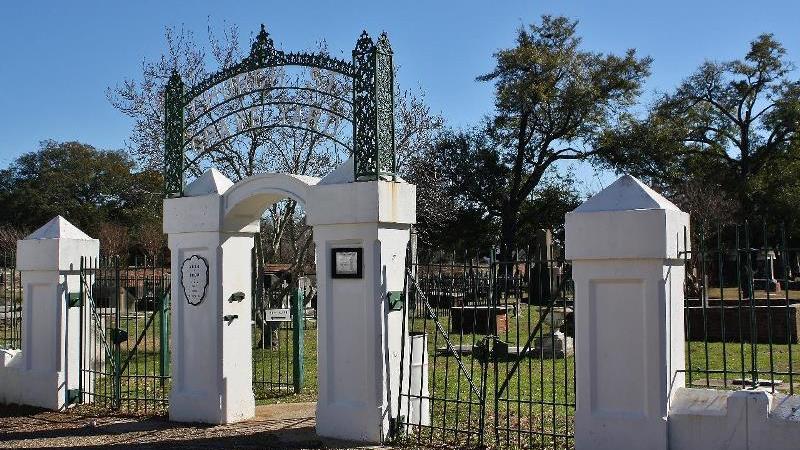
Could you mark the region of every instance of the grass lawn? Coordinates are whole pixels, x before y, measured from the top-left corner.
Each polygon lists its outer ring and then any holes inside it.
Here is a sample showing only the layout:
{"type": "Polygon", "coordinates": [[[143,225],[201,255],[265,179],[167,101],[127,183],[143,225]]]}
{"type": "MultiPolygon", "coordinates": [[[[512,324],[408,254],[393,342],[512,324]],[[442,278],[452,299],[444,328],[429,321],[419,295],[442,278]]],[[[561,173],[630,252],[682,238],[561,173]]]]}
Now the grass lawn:
{"type": "Polygon", "coordinates": [[[253,386],[257,404],[267,404],[317,401],[317,342],[316,323],[312,320],[306,320],[303,345],[303,384],[300,393],[294,394],[293,362],[294,358],[293,343],[293,332],[288,322],[281,325],[277,332],[277,348],[261,348],[259,340],[260,332],[254,326],[253,338],[254,342],[253,357],[253,386]]]}
{"type": "MultiPolygon", "coordinates": [[[[767,295],[771,299],[779,300],[788,298],[791,300],[800,300],[800,290],[778,291],[768,293],[764,290],[754,290],[754,299],[767,299],[767,295]]],[[[727,301],[736,301],[739,297],[739,287],[727,287],[725,288],[713,287],[708,288],[708,299],[719,299],[723,298],[727,301]]]]}
{"type": "MultiPolygon", "coordinates": [[[[484,425],[486,443],[506,447],[568,447],[572,445],[571,437],[573,425],[575,396],[574,383],[574,357],[558,359],[540,358],[532,356],[511,356],[495,360],[472,354],[463,354],[458,358],[440,349],[447,348],[447,340],[431,319],[417,318],[410,321],[410,331],[428,333],[429,389],[431,424],[410,434],[408,438],[412,443],[439,442],[454,445],[473,445],[478,443],[476,433],[482,421],[484,425]],[[507,386],[499,391],[507,380],[507,386]]],[[[500,333],[500,339],[512,346],[524,348],[539,317],[539,307],[521,304],[519,313],[508,318],[508,330],[500,333]]],[[[459,332],[451,333],[449,317],[441,317],[440,322],[453,348],[463,348],[484,340],[485,335],[459,332]]],[[[545,323],[537,336],[549,334],[551,324],[545,323]]],[[[411,398],[402,398],[407,403],[411,398]]],[[[411,396],[420,395],[412,391],[411,396]]]]}
{"type": "Polygon", "coordinates": [[[4,320],[0,320],[0,348],[19,348],[21,345],[21,318],[15,319],[12,325],[11,319],[4,320]]]}
{"type": "Polygon", "coordinates": [[[774,387],[777,391],[785,393],[797,393],[800,386],[800,344],[772,344],[756,344],[732,342],[724,343],[715,342],[711,343],[697,342],[687,342],[686,362],[687,372],[687,384],[696,387],[705,387],[739,389],[740,385],[733,384],[732,380],[750,379],[754,378],[753,368],[755,368],[755,378],[759,379],[781,381],[774,387]],[[756,355],[754,367],[752,354],[756,355]],[[769,374],[775,372],[774,376],[769,374]]]}

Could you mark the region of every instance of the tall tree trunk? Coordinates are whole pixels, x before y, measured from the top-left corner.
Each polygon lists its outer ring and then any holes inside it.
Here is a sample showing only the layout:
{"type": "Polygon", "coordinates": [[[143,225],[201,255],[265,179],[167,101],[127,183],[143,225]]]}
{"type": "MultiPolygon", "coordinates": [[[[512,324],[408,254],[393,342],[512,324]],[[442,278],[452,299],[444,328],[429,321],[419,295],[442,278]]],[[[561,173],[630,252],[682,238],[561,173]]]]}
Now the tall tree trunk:
{"type": "Polygon", "coordinates": [[[749,186],[748,181],[751,175],[750,172],[750,164],[749,157],[743,156],[740,165],[740,170],[738,174],[738,182],[736,188],[735,186],[737,200],[739,204],[739,216],[738,221],[741,222],[745,220],[753,220],[754,218],[755,209],[749,194],[749,186]]]}
{"type": "Polygon", "coordinates": [[[512,258],[517,236],[519,213],[518,208],[513,205],[507,205],[504,209],[501,218],[501,231],[500,254],[500,261],[510,261],[512,258]]]}

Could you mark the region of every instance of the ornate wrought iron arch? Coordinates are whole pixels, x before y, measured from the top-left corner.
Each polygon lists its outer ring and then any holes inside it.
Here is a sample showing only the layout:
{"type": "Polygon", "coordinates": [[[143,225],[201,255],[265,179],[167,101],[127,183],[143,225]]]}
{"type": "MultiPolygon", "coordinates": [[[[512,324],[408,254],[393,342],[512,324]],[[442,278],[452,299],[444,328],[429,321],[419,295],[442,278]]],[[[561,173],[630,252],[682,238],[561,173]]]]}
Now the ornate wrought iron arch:
{"type": "MultiPolygon", "coordinates": [[[[215,86],[231,78],[254,70],[284,66],[300,66],[327,70],[349,77],[353,82],[352,118],[353,126],[353,154],[355,165],[355,181],[365,181],[383,179],[396,179],[396,169],[394,130],[394,104],[392,50],[385,32],[375,41],[364,31],[358,39],[350,62],[319,53],[288,53],[276,49],[263,24],[251,47],[250,54],[237,64],[214,73],[194,86],[186,88],[178,71],[173,71],[165,90],[165,146],[164,163],[165,197],[182,196],[185,180],[185,161],[186,128],[184,120],[185,109],[194,99],[215,86]]],[[[302,107],[311,105],[297,103],[302,107]]]]}

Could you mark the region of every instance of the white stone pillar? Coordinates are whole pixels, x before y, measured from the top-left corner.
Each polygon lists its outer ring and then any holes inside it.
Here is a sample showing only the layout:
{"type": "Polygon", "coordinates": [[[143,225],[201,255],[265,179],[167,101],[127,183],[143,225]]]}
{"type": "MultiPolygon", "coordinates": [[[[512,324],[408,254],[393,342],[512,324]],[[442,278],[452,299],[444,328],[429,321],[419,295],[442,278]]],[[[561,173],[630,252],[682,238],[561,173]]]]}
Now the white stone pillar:
{"type": "Polygon", "coordinates": [[[319,389],[316,414],[317,432],[321,436],[376,443],[385,439],[389,431],[389,418],[397,413],[397,406],[402,340],[402,310],[392,308],[387,294],[403,290],[406,250],[416,213],[415,187],[406,183],[381,181],[328,184],[324,180],[314,187],[307,209],[307,223],[312,224],[317,255],[318,311],[318,377],[319,389]],[[335,249],[359,249],[361,274],[351,278],[334,278],[335,249]]]}
{"type": "Polygon", "coordinates": [[[572,260],[575,289],[575,329],[577,404],[575,429],[576,449],[667,449],[667,419],[671,398],[676,389],[684,386],[684,267],[683,263],[684,233],[689,236],[689,216],[663,197],[631,176],[624,176],[566,216],[566,258],[572,260]]]}
{"type": "Polygon", "coordinates": [[[216,170],[207,172],[186,189],[186,197],[164,200],[164,228],[171,252],[171,306],[172,310],[171,351],[172,386],[169,410],[170,420],[183,422],[230,423],[254,417],[255,404],[252,386],[251,301],[251,250],[253,246],[253,233],[222,232],[223,194],[233,184],[216,170]]]}
{"type": "Polygon", "coordinates": [[[4,389],[7,401],[57,410],[63,409],[67,404],[67,389],[78,389],[80,372],[80,307],[68,308],[68,294],[80,292],[80,277],[79,273],[81,257],[97,258],[99,254],[99,241],[88,236],[59,215],[17,244],[17,268],[21,273],[23,292],[22,352],[15,356],[4,379],[4,389]]]}

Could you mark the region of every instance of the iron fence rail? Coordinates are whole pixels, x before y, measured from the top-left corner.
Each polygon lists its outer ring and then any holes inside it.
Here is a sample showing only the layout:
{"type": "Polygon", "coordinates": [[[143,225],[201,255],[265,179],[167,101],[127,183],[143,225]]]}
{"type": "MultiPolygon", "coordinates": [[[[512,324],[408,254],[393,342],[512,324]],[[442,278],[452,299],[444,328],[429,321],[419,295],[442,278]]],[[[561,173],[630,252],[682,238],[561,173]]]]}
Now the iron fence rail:
{"type": "Polygon", "coordinates": [[[21,327],[22,323],[22,286],[20,274],[16,269],[16,255],[12,252],[0,253],[0,348],[7,349],[20,349],[22,345],[21,327]]]}
{"type": "Polygon", "coordinates": [[[80,377],[78,391],[70,396],[73,401],[105,408],[135,413],[157,413],[166,411],[171,384],[169,343],[170,328],[170,267],[161,261],[149,259],[138,260],[128,264],[118,258],[83,258],[81,262],[79,295],[69,306],[79,310],[80,377]]]}
{"type": "Polygon", "coordinates": [[[783,225],[772,226],[765,222],[758,224],[745,222],[737,225],[700,226],[691,236],[685,230],[684,239],[688,242],[691,238],[692,250],[684,254],[687,276],[685,291],[686,361],[687,385],[694,386],[733,389],[759,387],[794,395],[800,371],[797,366],[800,334],[800,249],[791,245],[783,225]]]}
{"type": "Polygon", "coordinates": [[[401,365],[398,417],[395,422],[395,435],[416,445],[483,446],[510,448],[571,448],[574,444],[575,374],[571,318],[573,295],[569,263],[552,256],[560,253],[533,246],[503,261],[497,260],[495,249],[472,252],[460,256],[439,254],[423,250],[420,262],[410,255],[407,269],[405,322],[411,338],[403,344],[402,354],[411,360],[401,365]],[[411,372],[427,369],[428,385],[416,384],[411,372]],[[418,368],[421,352],[427,355],[428,367],[418,368]],[[421,417],[430,414],[428,423],[421,417]]]}

